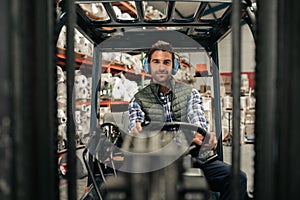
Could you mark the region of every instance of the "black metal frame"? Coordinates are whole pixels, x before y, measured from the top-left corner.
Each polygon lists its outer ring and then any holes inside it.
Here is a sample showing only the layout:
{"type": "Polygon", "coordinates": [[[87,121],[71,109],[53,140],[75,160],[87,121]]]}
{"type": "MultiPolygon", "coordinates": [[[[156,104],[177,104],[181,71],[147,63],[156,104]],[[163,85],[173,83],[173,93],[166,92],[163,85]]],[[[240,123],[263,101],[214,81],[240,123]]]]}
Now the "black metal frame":
{"type": "MultiPolygon", "coordinates": [[[[140,27],[145,27],[149,28],[154,27],[182,27],[178,31],[190,37],[196,41],[208,51],[212,51],[214,45],[231,30],[231,21],[232,5],[231,0],[204,1],[200,0],[190,2],[200,2],[200,4],[193,16],[183,19],[176,19],[172,17],[178,12],[175,8],[176,2],[189,2],[187,1],[174,1],[176,0],[167,1],[167,16],[163,19],[155,20],[145,19],[142,5],[143,1],[135,1],[136,4],[137,16],[134,20],[121,20],[117,18],[111,4],[113,2],[120,2],[115,0],[97,0],[92,1],[78,0],[76,3],[76,11],[77,21],[76,23],[87,37],[91,39],[96,44],[98,44],[110,37],[110,34],[118,32],[124,32],[125,28],[140,27]],[[101,2],[104,6],[110,18],[110,19],[101,21],[93,20],[87,16],[84,10],[79,5],[79,3],[86,3],[88,2],[101,2]],[[202,17],[209,13],[215,13],[221,9],[226,9],[223,14],[223,15],[218,18],[212,19],[202,19],[202,17]],[[220,3],[220,5],[215,7],[210,7],[209,2],[220,3]],[[102,27],[109,27],[114,28],[111,30],[106,30],[102,27]],[[208,10],[204,12],[207,8],[208,10]]],[[[249,0],[242,2],[241,17],[249,24],[252,31],[254,29],[253,22],[253,15],[249,8],[251,5],[249,0]]],[[[67,12],[66,11],[65,1],[63,0],[60,4],[63,13],[67,12]]],[[[62,18],[66,17],[63,14],[62,18]]],[[[59,20],[64,22],[64,19],[59,20]]]]}
{"type": "MultiPolygon", "coordinates": [[[[212,2],[221,3],[226,10],[221,17],[209,20],[200,19],[205,15],[205,10],[211,1],[192,1],[195,2],[201,2],[194,15],[187,19],[178,20],[173,18],[175,12],[179,13],[175,8],[175,3],[181,0],[176,1],[172,0],[167,2],[167,18],[159,20],[149,20],[144,18],[142,6],[142,1],[135,1],[137,9],[137,18],[133,20],[118,20],[111,4],[113,2],[119,2],[114,0],[94,1],[88,1],[80,0],[75,2],[76,21],[74,25],[78,27],[82,34],[93,42],[95,47],[94,51],[95,55],[100,55],[95,51],[114,51],[111,46],[118,50],[130,50],[127,45],[125,47],[121,41],[100,49],[96,46],[104,41],[110,38],[113,33],[125,34],[127,28],[138,27],[152,28],[159,27],[182,27],[177,31],[186,35],[193,39],[208,51],[214,62],[218,64],[218,50],[217,45],[219,40],[226,36],[231,30],[233,21],[232,20],[233,6],[237,6],[240,2],[234,4],[229,0],[217,0],[212,2]],[[99,21],[90,19],[78,4],[87,2],[102,2],[110,18],[109,20],[99,21]],[[106,30],[102,27],[109,27],[113,29],[106,30]]],[[[253,13],[250,9],[251,5],[250,0],[241,2],[240,7],[235,8],[235,17],[238,21],[234,22],[239,28],[241,24],[239,20],[242,19],[248,24],[253,33],[255,33],[255,27],[253,13]]],[[[65,20],[68,16],[68,7],[64,0],[59,3],[63,13],[59,19],[57,30],[57,37],[62,26],[71,19],[65,20]]],[[[238,186],[239,155],[238,138],[234,146],[238,148],[235,155],[233,153],[233,160],[234,164],[233,173],[236,177],[234,186],[238,186]]],[[[100,60],[99,56],[94,56],[94,60],[93,69],[98,69],[93,72],[93,77],[98,77],[100,60]]],[[[221,160],[223,159],[222,142],[220,136],[218,151],[221,160]]],[[[188,44],[181,45],[180,41],[176,44],[172,45],[179,50],[183,47],[188,47],[188,44]]],[[[218,99],[214,102],[214,106],[220,113],[220,100],[218,99]]],[[[220,82],[218,74],[213,74],[217,81],[213,81],[215,86],[220,82]]],[[[96,131],[95,123],[91,121],[91,132],[96,131]]],[[[216,131],[221,133],[221,124],[216,123],[216,131]]],[[[240,78],[239,70],[235,70],[235,78],[240,78]]],[[[220,95],[219,86],[214,91],[216,96],[220,95]]],[[[74,192],[74,187],[70,186],[68,195],[73,195],[69,192],[74,192]]],[[[135,49],[139,49],[143,50],[143,45],[139,46],[138,43],[135,49]]],[[[237,98],[235,107],[239,108],[239,98],[237,98]]],[[[98,81],[95,80],[92,87],[96,87],[98,81]]],[[[220,116],[216,115],[218,118],[215,122],[221,122],[220,116]]],[[[77,186],[72,178],[70,184],[77,186]]],[[[212,13],[219,10],[210,8],[212,13]]],[[[239,82],[236,82],[236,88],[239,88],[239,82]]],[[[234,125],[236,130],[239,130],[238,126],[234,125]]],[[[241,55],[236,55],[239,60],[241,55]]],[[[235,65],[240,61],[236,60],[235,65]]],[[[241,40],[237,40],[238,45],[241,40]]],[[[234,49],[239,51],[239,47],[234,49]]],[[[236,31],[235,34],[241,34],[236,31]]],[[[94,104],[97,102],[91,102],[94,104]]],[[[74,42],[70,40],[69,42],[74,42]]]]}
{"type": "MultiPolygon", "coordinates": [[[[2,103],[0,121],[2,149],[5,154],[1,158],[1,180],[6,184],[1,184],[0,199],[59,199],[55,144],[55,136],[57,127],[55,123],[55,67],[55,63],[52,59],[55,55],[55,47],[53,35],[54,23],[50,21],[55,19],[53,7],[54,1],[44,1],[36,0],[29,3],[25,1],[11,1],[7,0],[1,2],[0,10],[1,38],[1,60],[1,73],[2,86],[0,98],[2,103]],[[25,100],[37,95],[39,101],[34,102],[25,100]],[[37,114],[35,118],[28,116],[27,109],[37,114]],[[34,128],[33,124],[40,124],[39,129],[34,128]],[[28,87],[32,83],[34,82],[34,87],[28,87]]],[[[300,1],[272,0],[258,1],[257,35],[255,32],[257,70],[256,75],[256,93],[257,97],[256,110],[255,169],[255,199],[299,199],[299,161],[298,157],[300,152],[299,135],[299,48],[299,11],[300,1]]],[[[253,22],[254,18],[249,15],[244,20],[253,22]]],[[[97,33],[91,32],[92,39],[96,39],[97,33]]],[[[89,27],[81,27],[88,34],[89,27]]],[[[255,22],[250,26],[255,30],[255,22]]]]}

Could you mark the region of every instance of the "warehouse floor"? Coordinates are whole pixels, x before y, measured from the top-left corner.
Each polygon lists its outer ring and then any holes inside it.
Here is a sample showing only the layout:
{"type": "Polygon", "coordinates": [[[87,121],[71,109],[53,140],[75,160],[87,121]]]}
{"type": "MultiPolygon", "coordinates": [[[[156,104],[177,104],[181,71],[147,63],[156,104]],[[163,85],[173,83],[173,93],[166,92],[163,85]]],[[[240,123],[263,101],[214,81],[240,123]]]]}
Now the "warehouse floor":
{"type": "MultiPolygon", "coordinates": [[[[254,179],[253,180],[254,174],[254,154],[255,156],[254,149],[254,144],[251,143],[241,144],[241,169],[247,174],[248,178],[248,191],[253,191],[254,179]]],[[[85,186],[87,179],[88,178],[81,178],[83,179],[78,179],[77,184],[77,197],[79,200],[82,195],[83,195],[85,186]]],[[[67,184],[66,180],[62,179],[61,178],[60,187],[60,199],[63,200],[67,200],[67,184]]],[[[224,161],[228,163],[231,163],[231,153],[232,147],[230,146],[225,146],[224,144],[223,148],[224,152],[224,161]]]]}
{"type": "MultiPolygon", "coordinates": [[[[254,179],[254,154],[255,156],[254,148],[254,144],[252,143],[246,143],[241,145],[241,170],[242,170],[247,174],[248,180],[248,191],[252,191],[253,193],[254,179]]],[[[224,154],[224,161],[228,163],[231,163],[231,153],[232,147],[230,146],[223,146],[224,154]]]]}

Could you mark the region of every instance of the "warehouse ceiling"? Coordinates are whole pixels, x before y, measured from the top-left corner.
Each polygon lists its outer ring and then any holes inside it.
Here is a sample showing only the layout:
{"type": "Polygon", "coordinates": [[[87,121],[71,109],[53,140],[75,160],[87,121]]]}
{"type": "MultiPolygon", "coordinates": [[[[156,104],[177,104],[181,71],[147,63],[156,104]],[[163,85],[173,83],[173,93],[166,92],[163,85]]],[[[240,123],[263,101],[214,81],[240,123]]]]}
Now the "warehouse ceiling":
{"type": "MultiPolygon", "coordinates": [[[[180,32],[192,38],[209,51],[213,46],[217,42],[229,32],[231,28],[231,16],[232,6],[231,0],[214,0],[192,1],[161,1],[157,0],[153,1],[113,1],[115,0],[90,1],[78,0],[76,2],[77,24],[84,35],[92,40],[95,44],[99,44],[105,40],[113,36],[117,36],[131,30],[149,30],[149,29],[180,32]]],[[[253,27],[253,21],[251,17],[253,13],[251,0],[247,0],[242,3],[242,11],[241,15],[243,20],[250,25],[250,28],[253,27]]],[[[60,20],[60,25],[64,24],[66,10],[64,6],[64,0],[62,0],[59,5],[61,6],[62,14],[60,20]]]]}

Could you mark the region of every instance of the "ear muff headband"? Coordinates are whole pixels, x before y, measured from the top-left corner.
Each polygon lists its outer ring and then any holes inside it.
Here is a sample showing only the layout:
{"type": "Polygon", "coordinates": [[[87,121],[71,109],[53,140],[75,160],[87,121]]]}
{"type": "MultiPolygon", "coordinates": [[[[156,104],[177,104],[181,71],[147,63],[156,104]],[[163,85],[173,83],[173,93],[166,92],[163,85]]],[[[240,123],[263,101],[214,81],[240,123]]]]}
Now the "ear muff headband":
{"type": "MultiPolygon", "coordinates": [[[[148,57],[146,57],[145,59],[144,57],[143,65],[144,71],[149,74],[150,74],[150,65],[149,67],[150,63],[148,61],[148,57]]],[[[179,62],[177,58],[176,57],[173,61],[173,66],[172,75],[175,75],[177,72],[179,68],[179,62]]]]}

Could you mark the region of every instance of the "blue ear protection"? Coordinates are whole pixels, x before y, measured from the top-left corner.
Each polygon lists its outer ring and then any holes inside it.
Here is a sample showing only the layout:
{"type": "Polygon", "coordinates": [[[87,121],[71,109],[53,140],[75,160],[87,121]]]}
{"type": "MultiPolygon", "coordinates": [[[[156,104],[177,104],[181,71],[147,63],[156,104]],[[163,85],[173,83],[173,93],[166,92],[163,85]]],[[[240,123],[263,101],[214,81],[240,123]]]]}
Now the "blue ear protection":
{"type": "MultiPolygon", "coordinates": [[[[175,75],[177,72],[179,68],[179,62],[177,58],[176,57],[173,61],[173,66],[172,75],[175,75]]],[[[145,59],[144,57],[143,65],[144,71],[149,74],[150,74],[150,68],[149,64],[150,65],[148,61],[148,57],[146,57],[145,59]]]]}

